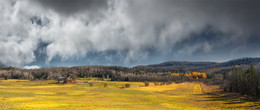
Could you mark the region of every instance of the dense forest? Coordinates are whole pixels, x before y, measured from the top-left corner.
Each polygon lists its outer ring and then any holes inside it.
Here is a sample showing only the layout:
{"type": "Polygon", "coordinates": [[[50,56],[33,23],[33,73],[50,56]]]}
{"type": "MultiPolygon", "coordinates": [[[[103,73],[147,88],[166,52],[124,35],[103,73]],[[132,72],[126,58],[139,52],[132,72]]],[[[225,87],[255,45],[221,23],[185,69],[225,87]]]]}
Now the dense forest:
{"type": "Polygon", "coordinates": [[[224,91],[235,92],[239,93],[243,95],[258,96],[260,95],[260,72],[257,72],[254,66],[252,65],[247,69],[243,68],[239,68],[235,67],[229,72],[227,72],[224,76],[224,91]]]}

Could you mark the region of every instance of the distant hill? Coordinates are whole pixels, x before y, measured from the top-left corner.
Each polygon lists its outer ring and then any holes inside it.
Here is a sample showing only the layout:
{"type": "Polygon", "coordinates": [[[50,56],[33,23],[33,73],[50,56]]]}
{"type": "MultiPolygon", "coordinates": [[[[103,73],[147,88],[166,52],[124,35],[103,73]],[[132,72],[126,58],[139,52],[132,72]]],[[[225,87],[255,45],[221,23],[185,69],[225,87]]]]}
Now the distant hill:
{"type": "Polygon", "coordinates": [[[239,58],[241,59],[236,59],[221,63],[220,63],[214,66],[221,67],[226,67],[238,65],[240,66],[245,65],[251,65],[251,64],[255,65],[260,64],[260,58],[239,58]]]}
{"type": "Polygon", "coordinates": [[[224,71],[228,70],[235,66],[238,67],[247,67],[252,64],[259,70],[260,70],[260,58],[252,58],[246,57],[248,58],[244,58],[234,59],[229,61],[223,62],[196,62],[178,61],[170,61],[158,64],[149,65],[145,66],[139,66],[135,67],[136,69],[146,71],[153,72],[151,71],[162,72],[180,72],[199,71],[203,71],[215,73],[220,73],[224,71]]]}
{"type": "Polygon", "coordinates": [[[179,66],[212,66],[225,67],[239,65],[247,65],[260,63],[260,58],[241,58],[239,59],[235,59],[225,62],[220,63],[216,62],[195,62],[179,61],[171,61],[158,64],[148,65],[146,66],[151,67],[162,67],[179,66]]]}
{"type": "Polygon", "coordinates": [[[194,62],[180,61],[168,61],[170,62],[166,62],[158,64],[148,65],[148,67],[164,67],[179,66],[206,66],[216,64],[216,62],[194,62]]]}

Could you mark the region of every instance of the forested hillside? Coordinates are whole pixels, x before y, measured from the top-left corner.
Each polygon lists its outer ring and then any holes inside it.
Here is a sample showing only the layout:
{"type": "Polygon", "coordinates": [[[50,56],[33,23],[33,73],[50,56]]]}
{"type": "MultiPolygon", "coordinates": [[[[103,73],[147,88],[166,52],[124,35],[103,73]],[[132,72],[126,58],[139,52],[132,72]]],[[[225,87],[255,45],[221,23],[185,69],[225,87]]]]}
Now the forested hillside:
{"type": "Polygon", "coordinates": [[[185,72],[196,71],[200,71],[212,73],[220,73],[224,71],[230,70],[233,66],[239,67],[243,67],[245,68],[251,65],[252,63],[259,71],[260,67],[260,58],[239,58],[241,59],[236,59],[225,62],[192,62],[182,61],[176,62],[178,61],[173,61],[165,62],[160,64],[156,64],[145,66],[139,66],[135,67],[136,69],[144,71],[153,72],[185,72]]]}

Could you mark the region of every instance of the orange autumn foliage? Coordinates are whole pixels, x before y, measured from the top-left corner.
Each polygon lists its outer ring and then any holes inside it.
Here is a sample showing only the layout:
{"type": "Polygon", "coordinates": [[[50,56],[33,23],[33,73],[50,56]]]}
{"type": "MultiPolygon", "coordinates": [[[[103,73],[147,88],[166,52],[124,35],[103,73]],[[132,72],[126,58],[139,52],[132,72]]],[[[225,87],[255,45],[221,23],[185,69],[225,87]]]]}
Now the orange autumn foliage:
{"type": "Polygon", "coordinates": [[[180,76],[180,74],[178,73],[172,73],[171,76],[180,76]]]}
{"type": "Polygon", "coordinates": [[[192,77],[198,79],[196,78],[206,79],[207,77],[206,73],[204,72],[193,72],[191,73],[192,77]]]}
{"type": "Polygon", "coordinates": [[[192,72],[190,73],[186,73],[182,76],[189,78],[198,79],[206,79],[207,77],[206,73],[204,72],[192,72]]]}
{"type": "Polygon", "coordinates": [[[204,72],[192,72],[190,73],[186,73],[182,74],[178,73],[172,73],[171,76],[178,76],[176,77],[183,76],[188,78],[197,79],[206,79],[207,77],[206,73],[204,72]]]}

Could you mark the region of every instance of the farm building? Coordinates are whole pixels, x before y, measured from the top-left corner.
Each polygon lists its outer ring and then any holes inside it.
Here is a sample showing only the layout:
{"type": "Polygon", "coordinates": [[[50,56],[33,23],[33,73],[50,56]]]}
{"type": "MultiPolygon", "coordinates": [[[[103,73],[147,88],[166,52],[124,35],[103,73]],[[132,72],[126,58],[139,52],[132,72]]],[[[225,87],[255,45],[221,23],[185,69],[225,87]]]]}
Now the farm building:
{"type": "Polygon", "coordinates": [[[58,79],[58,83],[61,83],[59,82],[64,81],[65,78],[63,77],[59,77],[58,79]]]}
{"type": "Polygon", "coordinates": [[[58,79],[58,83],[61,83],[59,82],[63,81],[63,83],[75,83],[76,81],[76,77],[72,76],[68,74],[67,77],[61,77],[58,79]]]}

